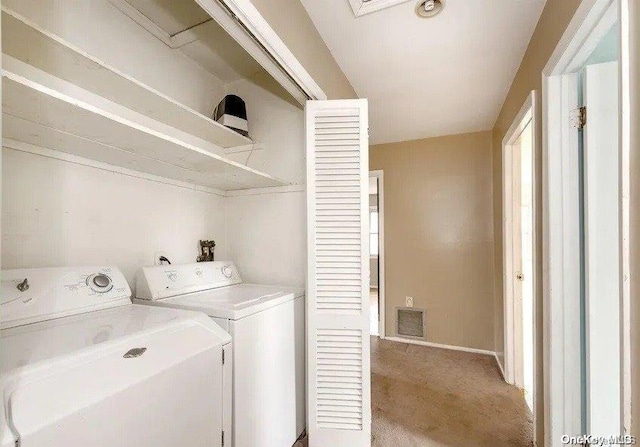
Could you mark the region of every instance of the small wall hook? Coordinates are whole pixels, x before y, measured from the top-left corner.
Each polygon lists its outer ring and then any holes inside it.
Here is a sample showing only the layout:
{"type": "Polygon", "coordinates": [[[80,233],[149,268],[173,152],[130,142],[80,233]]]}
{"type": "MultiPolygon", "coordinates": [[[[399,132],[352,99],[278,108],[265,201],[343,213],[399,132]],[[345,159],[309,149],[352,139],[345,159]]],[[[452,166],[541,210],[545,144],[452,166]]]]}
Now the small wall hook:
{"type": "Polygon", "coordinates": [[[23,292],[29,289],[28,279],[26,277],[24,280],[17,285],[17,289],[21,292],[23,292]]]}

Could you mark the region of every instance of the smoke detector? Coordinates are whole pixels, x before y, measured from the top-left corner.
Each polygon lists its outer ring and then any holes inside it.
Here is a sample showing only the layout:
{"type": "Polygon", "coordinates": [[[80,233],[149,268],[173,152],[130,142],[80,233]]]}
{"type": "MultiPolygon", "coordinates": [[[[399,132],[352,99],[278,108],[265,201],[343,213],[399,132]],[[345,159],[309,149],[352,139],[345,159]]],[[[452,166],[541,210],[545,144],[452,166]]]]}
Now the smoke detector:
{"type": "Polygon", "coordinates": [[[420,0],[417,4],[415,10],[417,15],[422,18],[429,18],[434,17],[442,12],[444,8],[445,0],[420,0]]]}

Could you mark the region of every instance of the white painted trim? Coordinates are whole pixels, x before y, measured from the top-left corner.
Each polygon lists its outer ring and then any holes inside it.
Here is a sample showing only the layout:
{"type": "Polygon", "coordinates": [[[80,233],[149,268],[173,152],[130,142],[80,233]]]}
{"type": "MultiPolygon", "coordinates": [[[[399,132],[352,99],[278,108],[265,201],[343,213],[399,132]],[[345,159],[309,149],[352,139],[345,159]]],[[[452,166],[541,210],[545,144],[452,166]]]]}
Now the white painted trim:
{"type": "Polygon", "coordinates": [[[631,143],[630,139],[632,126],[631,117],[630,60],[631,62],[630,41],[629,2],[634,0],[621,0],[619,9],[620,37],[620,110],[621,115],[620,126],[620,162],[621,166],[620,185],[621,204],[620,233],[622,242],[621,253],[621,276],[622,308],[620,324],[622,346],[621,350],[622,366],[621,370],[622,398],[623,433],[628,434],[631,429],[632,391],[631,376],[631,313],[630,264],[630,152],[631,143]]]}
{"type": "Polygon", "coordinates": [[[570,128],[569,112],[577,106],[578,83],[577,75],[571,71],[584,64],[595,42],[599,41],[608,30],[605,25],[611,24],[612,8],[616,8],[621,0],[583,0],[542,72],[543,98],[543,208],[543,271],[544,321],[545,445],[552,447],[561,446],[561,435],[568,433],[580,433],[582,429],[582,414],[580,383],[580,316],[579,312],[580,290],[580,278],[579,239],[576,233],[579,227],[578,200],[578,186],[577,133],[570,128]]]}
{"type": "Polygon", "coordinates": [[[384,338],[386,334],[386,298],[385,265],[385,234],[384,225],[385,221],[384,210],[384,174],[383,170],[369,171],[369,176],[377,178],[378,182],[378,205],[379,227],[378,235],[379,245],[378,265],[379,277],[378,295],[379,317],[379,335],[384,338]]]}
{"type": "Polygon", "coordinates": [[[184,182],[129,169],[89,159],[75,155],[45,148],[6,138],[2,138],[2,147],[10,149],[79,165],[93,168],[128,176],[187,189],[211,194],[222,197],[228,196],[224,191],[195,184],[184,182]]]}
{"type": "Polygon", "coordinates": [[[435,343],[422,340],[407,339],[400,337],[390,336],[392,337],[379,337],[385,340],[403,343],[423,346],[449,350],[466,352],[485,355],[491,356],[497,358],[497,354],[493,351],[480,349],[435,343]]]}
{"type": "Polygon", "coordinates": [[[570,127],[569,117],[570,111],[578,106],[578,75],[548,77],[543,81],[544,109],[543,127],[548,130],[543,134],[543,251],[543,310],[544,314],[543,333],[545,380],[545,436],[549,446],[563,434],[581,432],[581,382],[575,378],[581,378],[580,350],[580,239],[578,231],[579,219],[579,178],[578,133],[570,127]]]}
{"type": "Polygon", "coordinates": [[[598,34],[591,36],[592,32],[596,29],[597,25],[605,16],[611,5],[617,0],[582,0],[575,13],[544,68],[542,73],[543,77],[549,77],[563,74],[569,71],[568,68],[582,65],[586,60],[589,54],[581,54],[582,45],[586,43],[590,46],[593,41],[597,42],[602,38],[607,30],[602,28],[598,30],[598,34]]]}
{"type": "MultiPolygon", "coordinates": [[[[494,357],[499,370],[501,374],[503,380],[508,383],[508,382],[506,379],[506,377],[505,372],[497,354],[497,353],[494,352],[494,357]]],[[[535,429],[535,424],[534,426],[534,431],[535,429]]]]}
{"type": "Polygon", "coordinates": [[[361,0],[348,0],[355,16],[358,17],[375,12],[395,6],[409,1],[411,0],[371,0],[367,1],[361,0]]]}
{"type": "Polygon", "coordinates": [[[255,195],[276,194],[291,193],[302,192],[306,191],[305,185],[290,185],[288,186],[273,187],[261,188],[255,188],[240,190],[227,191],[226,196],[229,197],[234,197],[255,195]]]}
{"type": "Polygon", "coordinates": [[[272,76],[295,98],[303,105],[307,99],[323,100],[328,98],[325,93],[267,22],[250,0],[195,0],[212,17],[272,76]]]}
{"type": "Polygon", "coordinates": [[[622,352],[620,334],[621,265],[620,222],[620,173],[621,163],[618,144],[618,153],[613,155],[603,151],[612,139],[619,139],[620,125],[618,95],[611,95],[611,90],[618,90],[619,64],[616,60],[595,65],[587,65],[584,70],[582,84],[584,103],[588,108],[588,123],[583,132],[584,162],[584,202],[585,258],[586,383],[587,433],[620,433],[622,427],[621,384],[622,352]],[[618,113],[603,113],[602,109],[609,109],[614,103],[618,113]],[[616,377],[612,377],[612,363],[617,361],[616,377]],[[614,405],[619,408],[604,411],[614,405]],[[618,213],[616,217],[608,215],[618,213]],[[613,333],[613,327],[619,329],[613,333]]]}
{"type": "MultiPolygon", "coordinates": [[[[533,156],[535,165],[535,151],[537,139],[535,135],[537,104],[535,91],[531,91],[502,141],[502,200],[503,220],[502,224],[503,240],[503,285],[505,369],[507,382],[514,385],[519,382],[516,376],[516,352],[518,348],[515,343],[515,335],[519,321],[515,314],[513,282],[515,275],[515,270],[513,266],[513,225],[512,186],[513,182],[512,171],[512,149],[515,142],[529,123],[534,126],[532,142],[534,146],[533,156]]],[[[534,278],[532,278],[534,285],[534,314],[535,312],[535,295],[536,291],[535,276],[535,249],[534,251],[534,278]]],[[[536,217],[535,208],[535,192],[532,204],[534,226],[536,217]]],[[[536,184],[535,169],[533,183],[536,184]]]]}

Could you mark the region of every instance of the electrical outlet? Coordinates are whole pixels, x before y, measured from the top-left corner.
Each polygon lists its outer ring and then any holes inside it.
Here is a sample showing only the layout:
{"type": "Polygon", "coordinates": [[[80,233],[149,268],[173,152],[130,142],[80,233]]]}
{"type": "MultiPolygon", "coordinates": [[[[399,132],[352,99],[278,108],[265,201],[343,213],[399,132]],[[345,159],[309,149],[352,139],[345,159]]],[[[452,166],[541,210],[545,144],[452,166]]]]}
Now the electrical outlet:
{"type": "Polygon", "coordinates": [[[161,265],[161,262],[159,258],[163,256],[168,258],[167,253],[162,251],[158,251],[160,252],[155,252],[154,256],[154,260],[153,264],[156,265],[161,265]]]}
{"type": "Polygon", "coordinates": [[[414,304],[414,298],[410,296],[406,296],[405,299],[406,307],[412,308],[414,304]]]}

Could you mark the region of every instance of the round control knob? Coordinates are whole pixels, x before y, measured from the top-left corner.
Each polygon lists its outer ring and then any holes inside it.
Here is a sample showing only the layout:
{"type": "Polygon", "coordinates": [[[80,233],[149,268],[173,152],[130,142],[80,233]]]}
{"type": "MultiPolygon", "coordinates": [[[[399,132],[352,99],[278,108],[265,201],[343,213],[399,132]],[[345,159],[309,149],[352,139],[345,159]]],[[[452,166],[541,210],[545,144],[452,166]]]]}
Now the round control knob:
{"type": "Polygon", "coordinates": [[[95,276],[94,275],[93,282],[97,287],[103,288],[107,287],[110,283],[110,280],[106,275],[100,274],[95,276]]]}
{"type": "Polygon", "coordinates": [[[221,267],[221,270],[223,274],[226,278],[231,278],[233,273],[233,272],[230,266],[228,265],[221,267]]]}
{"type": "Polygon", "coordinates": [[[96,274],[92,275],[87,279],[87,283],[93,291],[100,293],[104,293],[109,291],[113,288],[113,284],[111,278],[106,275],[101,273],[96,274]]]}

